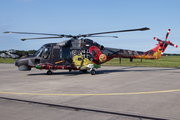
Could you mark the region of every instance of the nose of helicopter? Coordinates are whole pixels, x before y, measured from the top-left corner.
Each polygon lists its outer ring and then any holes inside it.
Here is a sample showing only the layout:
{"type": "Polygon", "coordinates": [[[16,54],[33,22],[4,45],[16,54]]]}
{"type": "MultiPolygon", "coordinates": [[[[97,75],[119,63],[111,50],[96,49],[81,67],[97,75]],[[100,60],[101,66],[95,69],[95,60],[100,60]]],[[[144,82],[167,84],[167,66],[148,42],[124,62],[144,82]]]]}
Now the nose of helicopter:
{"type": "Polygon", "coordinates": [[[16,66],[18,66],[18,60],[16,60],[14,64],[16,66]]]}
{"type": "Polygon", "coordinates": [[[20,59],[16,60],[14,64],[16,64],[14,65],[19,67],[17,68],[21,71],[30,71],[31,69],[32,68],[28,66],[28,60],[26,59],[20,59]]]}

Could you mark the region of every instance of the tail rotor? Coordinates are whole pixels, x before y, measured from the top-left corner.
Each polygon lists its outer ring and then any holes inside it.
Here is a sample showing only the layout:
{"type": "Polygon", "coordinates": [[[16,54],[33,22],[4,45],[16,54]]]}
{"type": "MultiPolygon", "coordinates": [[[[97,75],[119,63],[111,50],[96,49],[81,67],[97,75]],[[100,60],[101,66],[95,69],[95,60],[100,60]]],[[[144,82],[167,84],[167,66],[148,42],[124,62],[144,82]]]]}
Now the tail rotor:
{"type": "Polygon", "coordinates": [[[177,48],[179,46],[172,43],[169,41],[167,41],[168,35],[169,37],[170,29],[168,29],[168,31],[166,35],[165,40],[157,39],[159,38],[154,37],[154,40],[159,41],[160,48],[161,46],[162,48],[161,47],[162,52],[164,52],[168,44],[169,45],[170,45],[177,48]]]}

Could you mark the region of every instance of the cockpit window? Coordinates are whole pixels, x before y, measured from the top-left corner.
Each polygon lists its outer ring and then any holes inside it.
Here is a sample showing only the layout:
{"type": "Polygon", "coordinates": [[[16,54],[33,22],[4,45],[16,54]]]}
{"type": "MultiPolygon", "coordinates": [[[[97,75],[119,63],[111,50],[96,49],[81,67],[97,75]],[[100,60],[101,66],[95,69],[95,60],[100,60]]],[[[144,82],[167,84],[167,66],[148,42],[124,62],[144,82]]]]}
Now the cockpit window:
{"type": "Polygon", "coordinates": [[[43,57],[45,59],[47,59],[50,55],[50,48],[48,47],[49,48],[45,48],[43,54],[42,58],[43,57]]]}
{"type": "Polygon", "coordinates": [[[38,56],[36,55],[41,56],[43,49],[43,47],[42,47],[39,49],[38,50],[35,54],[36,56],[38,56]]]}

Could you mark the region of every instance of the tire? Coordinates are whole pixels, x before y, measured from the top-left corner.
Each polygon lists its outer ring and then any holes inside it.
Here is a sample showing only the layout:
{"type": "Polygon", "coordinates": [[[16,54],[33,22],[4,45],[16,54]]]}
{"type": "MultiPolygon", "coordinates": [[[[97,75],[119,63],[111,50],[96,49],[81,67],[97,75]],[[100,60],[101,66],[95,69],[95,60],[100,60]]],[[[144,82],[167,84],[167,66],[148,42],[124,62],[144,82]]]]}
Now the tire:
{"type": "Polygon", "coordinates": [[[95,75],[96,73],[96,71],[94,69],[90,71],[91,75],[95,75]]]}
{"type": "Polygon", "coordinates": [[[48,70],[50,71],[47,71],[47,75],[52,75],[52,71],[48,70]]]}

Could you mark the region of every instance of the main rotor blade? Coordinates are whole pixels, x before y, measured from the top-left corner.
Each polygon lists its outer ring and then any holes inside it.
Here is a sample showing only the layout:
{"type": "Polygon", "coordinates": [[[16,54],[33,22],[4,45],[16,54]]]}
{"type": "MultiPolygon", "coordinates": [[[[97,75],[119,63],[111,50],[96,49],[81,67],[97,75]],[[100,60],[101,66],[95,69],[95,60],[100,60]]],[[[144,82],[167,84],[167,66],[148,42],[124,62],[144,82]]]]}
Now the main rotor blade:
{"type": "Polygon", "coordinates": [[[9,33],[22,34],[31,34],[42,35],[46,35],[59,36],[65,36],[62,34],[54,34],[42,33],[38,33],[24,32],[17,32],[7,31],[3,33],[9,33]]]}
{"type": "Polygon", "coordinates": [[[84,34],[88,37],[89,36],[101,34],[107,34],[111,33],[124,32],[137,31],[141,31],[150,30],[150,28],[145,27],[143,28],[136,29],[122,30],[116,31],[104,32],[96,33],[88,34],[84,34]]]}
{"type": "MultiPolygon", "coordinates": [[[[91,37],[89,36],[96,37],[101,37],[99,36],[94,36],[92,35],[104,34],[115,33],[119,32],[123,32],[138,31],[143,31],[151,29],[149,28],[145,27],[143,28],[135,29],[123,30],[115,31],[105,32],[95,33],[89,34],[85,34],[74,36],[70,35],[58,34],[54,34],[42,33],[38,33],[24,32],[17,32],[7,31],[3,33],[9,33],[24,34],[32,34],[41,35],[45,35],[58,36],[56,37],[48,37],[38,38],[34,38],[20,39],[24,41],[25,40],[38,39],[42,39],[57,38],[62,38],[63,37],[70,38],[75,37],[73,38],[86,37],[91,37]]],[[[112,37],[117,38],[117,36],[109,36],[112,37]]]]}
{"type": "Polygon", "coordinates": [[[43,37],[39,38],[27,38],[21,39],[23,41],[27,40],[40,39],[46,39],[59,38],[63,38],[61,37],[43,37]]]}
{"type": "Polygon", "coordinates": [[[118,36],[86,36],[89,37],[109,37],[118,38],[118,36]]]}

